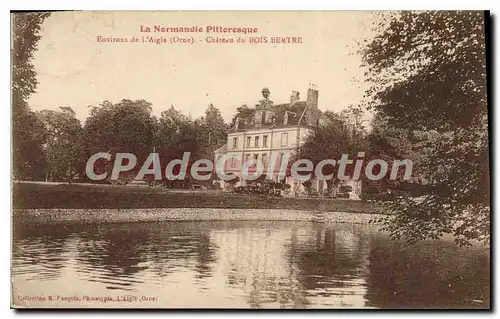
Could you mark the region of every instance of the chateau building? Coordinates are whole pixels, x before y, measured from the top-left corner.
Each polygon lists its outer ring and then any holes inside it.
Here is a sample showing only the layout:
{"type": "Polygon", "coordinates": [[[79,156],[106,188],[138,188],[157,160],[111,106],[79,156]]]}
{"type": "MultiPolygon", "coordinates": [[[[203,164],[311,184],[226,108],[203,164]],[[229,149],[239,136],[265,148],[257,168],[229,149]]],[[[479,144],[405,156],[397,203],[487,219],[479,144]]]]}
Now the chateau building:
{"type": "MultiPolygon", "coordinates": [[[[292,91],[289,102],[282,104],[275,104],[269,99],[270,93],[268,87],[262,90],[262,98],[249,116],[243,118],[237,117],[234,124],[228,131],[227,144],[214,151],[214,162],[218,161],[225,155],[226,160],[222,168],[226,174],[232,173],[239,177],[238,185],[244,185],[248,183],[241,175],[241,169],[247,160],[253,159],[262,163],[267,178],[279,182],[283,182],[290,185],[293,192],[304,192],[305,188],[300,181],[296,181],[290,176],[279,176],[282,159],[287,158],[291,161],[298,148],[304,143],[306,138],[316,127],[329,123],[329,119],[318,107],[318,101],[319,93],[315,86],[311,85],[308,90],[306,100],[300,100],[300,92],[292,91]],[[273,164],[272,158],[277,159],[273,164]]],[[[321,194],[327,187],[326,181],[318,180],[312,180],[313,188],[321,194]]],[[[249,167],[249,172],[253,171],[249,167]]]]}

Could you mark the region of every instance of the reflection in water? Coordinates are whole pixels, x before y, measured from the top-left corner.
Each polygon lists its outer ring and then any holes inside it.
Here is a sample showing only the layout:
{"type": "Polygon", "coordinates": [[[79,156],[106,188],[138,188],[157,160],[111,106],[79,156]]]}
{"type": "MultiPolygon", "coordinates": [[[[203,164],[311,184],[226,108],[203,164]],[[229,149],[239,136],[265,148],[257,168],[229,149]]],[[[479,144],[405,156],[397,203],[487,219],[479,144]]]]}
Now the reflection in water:
{"type": "Polygon", "coordinates": [[[486,307],[485,302],[489,305],[490,265],[490,260],[488,252],[469,249],[461,249],[454,245],[441,241],[429,241],[413,247],[404,247],[400,244],[391,243],[389,239],[382,237],[376,237],[373,242],[369,257],[371,265],[368,286],[372,296],[370,301],[376,307],[421,307],[432,308],[445,306],[455,308],[479,306],[486,307]]]}
{"type": "Polygon", "coordinates": [[[157,296],[159,301],[153,307],[242,307],[303,308],[377,307],[386,308],[415,307],[489,307],[489,253],[482,247],[459,248],[449,241],[429,241],[410,247],[390,240],[371,226],[365,225],[242,221],[238,222],[182,222],[115,224],[95,226],[15,226],[13,248],[13,278],[19,292],[24,293],[79,295],[86,293],[107,295],[113,293],[157,296]]]}

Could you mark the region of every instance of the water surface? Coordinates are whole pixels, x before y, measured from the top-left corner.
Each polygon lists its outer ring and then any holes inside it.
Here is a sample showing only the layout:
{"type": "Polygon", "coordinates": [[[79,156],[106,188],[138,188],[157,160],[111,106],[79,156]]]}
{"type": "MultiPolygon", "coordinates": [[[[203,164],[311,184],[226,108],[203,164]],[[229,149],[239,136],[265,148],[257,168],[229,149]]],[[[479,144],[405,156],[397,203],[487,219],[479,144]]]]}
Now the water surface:
{"type": "MultiPolygon", "coordinates": [[[[113,303],[114,307],[134,306],[151,307],[323,308],[364,307],[387,308],[489,308],[489,251],[482,247],[459,248],[449,240],[428,241],[409,247],[399,242],[394,242],[370,225],[338,224],[321,224],[305,222],[280,222],[232,221],[228,222],[178,222],[61,226],[14,226],[12,273],[16,293],[22,296],[98,297],[123,296],[123,300],[113,303]],[[137,298],[146,297],[151,298],[139,304],[126,302],[130,296],[137,298]]],[[[87,302],[91,306],[98,306],[101,301],[87,302]]],[[[76,306],[67,300],[65,306],[76,306]]],[[[46,300],[42,305],[50,305],[46,300]]]]}

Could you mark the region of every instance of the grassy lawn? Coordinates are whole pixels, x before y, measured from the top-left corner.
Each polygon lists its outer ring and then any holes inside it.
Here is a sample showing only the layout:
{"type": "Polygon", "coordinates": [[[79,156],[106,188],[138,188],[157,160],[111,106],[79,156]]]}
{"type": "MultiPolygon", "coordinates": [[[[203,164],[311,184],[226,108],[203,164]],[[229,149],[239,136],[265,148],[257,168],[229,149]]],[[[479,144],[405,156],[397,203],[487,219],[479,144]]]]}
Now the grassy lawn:
{"type": "Polygon", "coordinates": [[[159,208],[263,208],[330,211],[375,213],[378,208],[376,204],[367,202],[344,200],[331,200],[285,198],[269,198],[250,195],[239,195],[217,191],[183,191],[171,190],[160,187],[134,186],[124,186],[81,184],[23,183],[13,183],[13,208],[159,208]]]}

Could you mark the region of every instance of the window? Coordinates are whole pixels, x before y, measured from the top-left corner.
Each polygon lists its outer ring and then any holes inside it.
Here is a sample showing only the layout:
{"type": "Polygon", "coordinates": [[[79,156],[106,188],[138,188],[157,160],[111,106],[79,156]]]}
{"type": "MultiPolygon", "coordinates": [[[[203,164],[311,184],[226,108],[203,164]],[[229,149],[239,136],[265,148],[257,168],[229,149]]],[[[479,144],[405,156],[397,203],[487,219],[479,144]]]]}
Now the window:
{"type": "Polygon", "coordinates": [[[260,140],[259,136],[256,136],[254,141],[254,145],[255,147],[259,147],[259,138],[260,140]]]}
{"type": "Polygon", "coordinates": [[[263,154],[262,155],[262,161],[263,165],[267,165],[267,154],[265,153],[263,154]]]}
{"type": "Polygon", "coordinates": [[[262,122],[263,113],[261,112],[256,112],[255,115],[255,122],[256,126],[261,124],[262,122]]]}
{"type": "Polygon", "coordinates": [[[264,118],[265,123],[269,123],[271,122],[272,114],[273,116],[272,112],[265,112],[265,120],[264,118]]]}
{"type": "Polygon", "coordinates": [[[281,146],[287,146],[288,144],[288,133],[282,133],[281,138],[281,146]]]}
{"type": "Polygon", "coordinates": [[[250,136],[248,137],[247,138],[246,146],[249,147],[251,146],[251,137],[250,136]]]}
{"type": "Polygon", "coordinates": [[[233,149],[237,148],[238,140],[238,138],[237,137],[233,137],[233,149]]]}
{"type": "Polygon", "coordinates": [[[234,168],[236,167],[236,158],[232,158],[231,161],[231,167],[234,168]]]}
{"type": "Polygon", "coordinates": [[[263,147],[267,147],[267,141],[268,137],[269,136],[265,135],[263,137],[263,147]]]}

